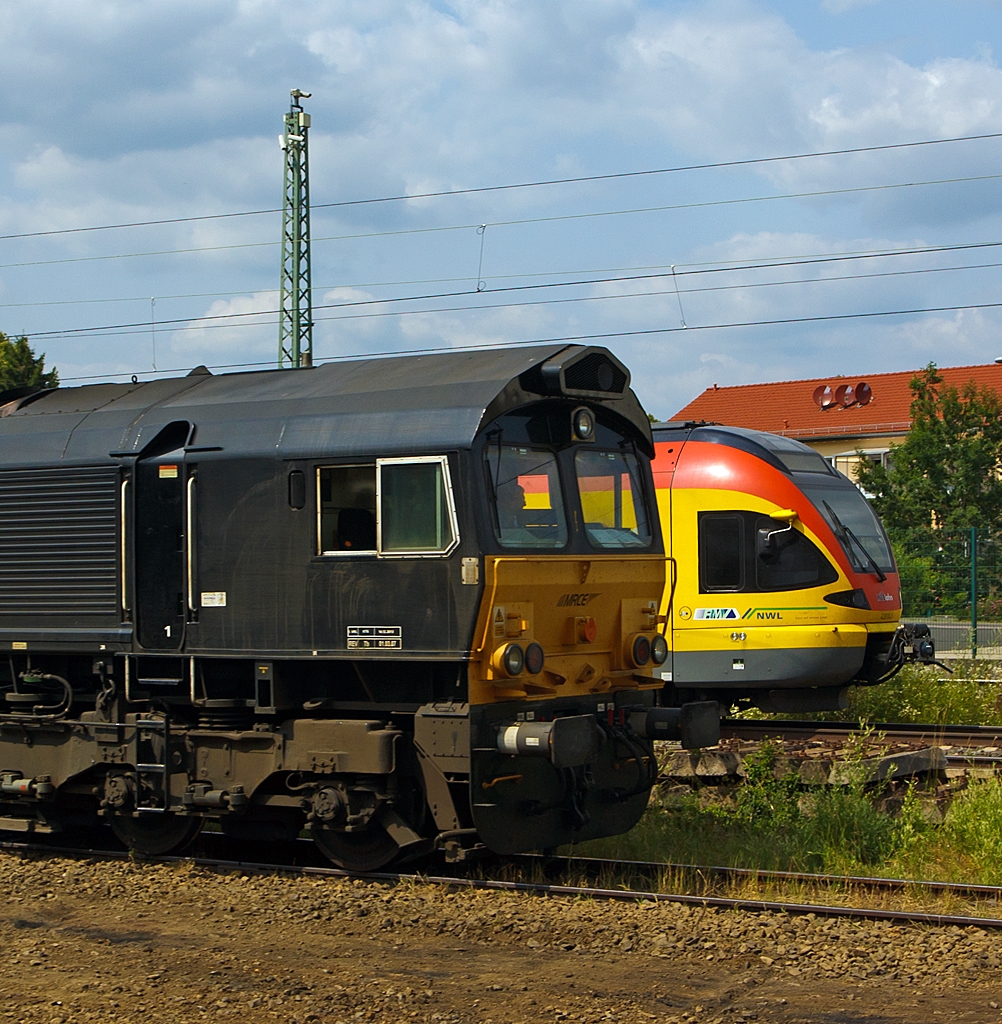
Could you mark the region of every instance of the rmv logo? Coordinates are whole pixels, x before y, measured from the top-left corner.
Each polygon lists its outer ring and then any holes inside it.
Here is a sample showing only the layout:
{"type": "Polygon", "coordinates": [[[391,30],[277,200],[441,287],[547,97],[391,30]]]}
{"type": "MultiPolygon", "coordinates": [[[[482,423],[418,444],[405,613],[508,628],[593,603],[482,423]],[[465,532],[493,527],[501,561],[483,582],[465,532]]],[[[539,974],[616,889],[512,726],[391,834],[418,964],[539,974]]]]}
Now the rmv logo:
{"type": "Polygon", "coordinates": [[[697,608],[695,611],[695,619],[702,620],[737,619],[738,615],[737,609],[731,608],[697,608]]]}

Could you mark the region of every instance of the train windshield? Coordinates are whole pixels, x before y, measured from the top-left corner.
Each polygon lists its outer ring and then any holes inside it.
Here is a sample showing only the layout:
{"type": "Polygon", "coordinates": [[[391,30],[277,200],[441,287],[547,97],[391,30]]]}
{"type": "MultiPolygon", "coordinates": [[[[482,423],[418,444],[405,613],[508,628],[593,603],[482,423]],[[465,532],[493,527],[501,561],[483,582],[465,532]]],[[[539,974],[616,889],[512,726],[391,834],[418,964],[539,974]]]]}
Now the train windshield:
{"type": "Polygon", "coordinates": [[[549,451],[517,446],[491,445],[484,451],[496,505],[495,527],[498,541],[503,547],[562,548],[567,544],[568,535],[556,457],[549,451]]]}
{"type": "Polygon", "coordinates": [[[797,484],[812,501],[834,532],[854,569],[859,572],[880,574],[896,571],[893,556],[885,533],[877,517],[858,488],[840,473],[837,479],[808,481],[798,473],[797,484]]]}
{"type": "Polygon", "coordinates": [[[622,548],[645,547],[651,543],[651,538],[638,465],[635,456],[626,453],[589,450],[579,450],[575,456],[575,465],[586,534],[593,545],[603,548],[622,548]]]}

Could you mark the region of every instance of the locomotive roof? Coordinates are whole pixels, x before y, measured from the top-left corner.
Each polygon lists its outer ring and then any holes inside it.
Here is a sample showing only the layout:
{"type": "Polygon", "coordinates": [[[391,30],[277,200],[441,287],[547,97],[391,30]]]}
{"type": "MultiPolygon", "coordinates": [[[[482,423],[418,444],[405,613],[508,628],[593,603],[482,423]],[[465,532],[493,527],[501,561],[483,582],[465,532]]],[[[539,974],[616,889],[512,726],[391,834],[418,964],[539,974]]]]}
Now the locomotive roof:
{"type": "Polygon", "coordinates": [[[556,345],[336,361],[309,368],[213,375],[202,367],[185,376],[139,383],[107,383],[43,391],[25,396],[0,395],[0,463],[9,467],[107,462],[121,456],[140,454],[168,424],[186,422],[194,428],[187,441],[189,449],[281,458],[367,456],[469,448],[482,423],[514,408],[553,396],[601,403],[624,418],[643,447],[653,454],[649,422],[629,385],[629,372],[606,348],[556,345]]]}

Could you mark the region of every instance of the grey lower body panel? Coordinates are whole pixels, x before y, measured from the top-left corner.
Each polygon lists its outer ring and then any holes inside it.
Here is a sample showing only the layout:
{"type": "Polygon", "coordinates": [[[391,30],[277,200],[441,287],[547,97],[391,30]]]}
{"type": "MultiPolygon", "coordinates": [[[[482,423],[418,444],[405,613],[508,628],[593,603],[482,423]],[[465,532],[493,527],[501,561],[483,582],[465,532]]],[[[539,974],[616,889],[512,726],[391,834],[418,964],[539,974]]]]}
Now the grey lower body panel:
{"type": "Polygon", "coordinates": [[[733,651],[673,652],[673,682],[676,687],[705,686],[738,690],[766,688],[796,688],[808,686],[837,686],[849,682],[861,668],[865,653],[865,647],[839,648],[828,647],[733,651]]]}

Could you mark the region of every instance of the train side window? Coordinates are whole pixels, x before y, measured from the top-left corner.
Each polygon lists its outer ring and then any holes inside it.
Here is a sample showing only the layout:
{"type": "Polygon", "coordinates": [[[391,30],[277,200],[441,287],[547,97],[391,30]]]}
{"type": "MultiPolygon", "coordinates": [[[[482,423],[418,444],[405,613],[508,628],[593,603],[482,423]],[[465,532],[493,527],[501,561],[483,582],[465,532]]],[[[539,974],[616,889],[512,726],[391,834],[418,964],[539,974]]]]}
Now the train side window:
{"type": "Polygon", "coordinates": [[[376,466],[354,466],[321,467],[317,469],[318,508],[318,552],[323,555],[364,553],[374,554],[377,548],[376,525],[376,466]]]}
{"type": "Polygon", "coordinates": [[[701,513],[699,517],[699,560],[700,588],[701,592],[738,591],[743,590],[745,581],[744,566],[744,522],[739,513],[701,513]]]}
{"type": "Polygon", "coordinates": [[[761,591],[774,591],[813,587],[836,582],[839,575],[829,561],[807,536],[792,526],[788,528],[768,517],[759,517],[756,526],[756,582],[761,591]]]}
{"type": "Polygon", "coordinates": [[[377,545],[380,555],[447,555],[459,544],[458,529],[447,456],[377,460],[377,545]]]}

